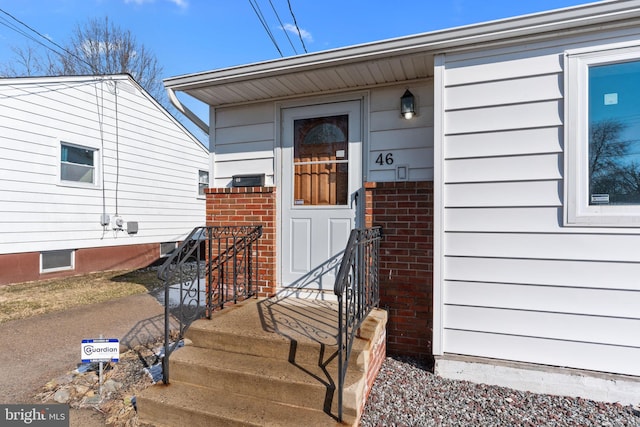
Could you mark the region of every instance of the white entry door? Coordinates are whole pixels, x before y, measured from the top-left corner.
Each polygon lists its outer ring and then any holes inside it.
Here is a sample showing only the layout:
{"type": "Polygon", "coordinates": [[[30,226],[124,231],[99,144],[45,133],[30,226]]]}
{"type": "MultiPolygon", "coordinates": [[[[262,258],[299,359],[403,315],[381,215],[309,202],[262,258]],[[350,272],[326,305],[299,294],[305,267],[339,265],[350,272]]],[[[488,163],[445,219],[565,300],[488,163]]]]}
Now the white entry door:
{"type": "Polygon", "coordinates": [[[351,230],[356,226],[358,203],[364,203],[360,190],[362,186],[362,125],[360,100],[286,109],[282,113],[282,148],[283,170],[281,192],[282,207],[281,236],[281,279],[283,286],[317,290],[329,290],[333,288],[338,267],[351,230]]]}

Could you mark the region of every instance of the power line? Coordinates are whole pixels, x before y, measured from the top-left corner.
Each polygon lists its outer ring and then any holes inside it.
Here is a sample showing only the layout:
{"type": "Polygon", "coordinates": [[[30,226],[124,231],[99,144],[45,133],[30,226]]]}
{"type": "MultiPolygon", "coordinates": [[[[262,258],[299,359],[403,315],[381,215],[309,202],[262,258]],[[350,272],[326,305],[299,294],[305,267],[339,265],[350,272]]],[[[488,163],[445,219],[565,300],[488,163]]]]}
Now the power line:
{"type": "Polygon", "coordinates": [[[290,0],[287,0],[288,6],[289,6],[289,10],[293,19],[295,27],[302,45],[305,52],[306,53],[308,53],[301,33],[299,26],[298,26],[296,18],[292,8],[290,0]]]}
{"type": "Polygon", "coordinates": [[[272,0],[269,0],[269,2],[275,15],[279,22],[281,27],[295,54],[297,55],[298,53],[293,43],[290,38],[287,30],[282,22],[278,13],[276,9],[273,4],[272,0]]]}
{"type": "MultiPolygon", "coordinates": [[[[82,58],[78,56],[39,32],[27,24],[1,8],[0,11],[29,30],[67,54],[73,57],[79,61],[85,64],[92,70],[93,68],[91,64],[82,58]]],[[[2,24],[35,42],[41,45],[47,49],[62,57],[64,56],[62,53],[43,43],[12,24],[10,26],[5,18],[2,20],[6,22],[2,24]]]]}
{"type": "Polygon", "coordinates": [[[249,0],[249,2],[268,35],[282,58],[284,56],[278,45],[276,40],[268,25],[256,0],[249,0]]]}

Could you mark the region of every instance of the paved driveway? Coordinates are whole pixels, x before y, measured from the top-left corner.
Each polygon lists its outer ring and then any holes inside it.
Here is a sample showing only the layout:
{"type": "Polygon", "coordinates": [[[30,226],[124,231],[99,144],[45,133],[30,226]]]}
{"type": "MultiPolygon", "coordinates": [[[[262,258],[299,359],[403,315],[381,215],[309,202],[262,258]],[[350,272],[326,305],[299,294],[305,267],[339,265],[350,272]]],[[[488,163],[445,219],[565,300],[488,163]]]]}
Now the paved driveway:
{"type": "Polygon", "coordinates": [[[107,338],[119,338],[122,345],[130,347],[163,336],[164,320],[164,307],[150,294],[140,294],[103,303],[79,307],[64,311],[0,324],[0,403],[34,403],[33,397],[39,388],[49,381],[74,369],[80,362],[80,347],[82,339],[97,338],[101,335],[107,338]]]}

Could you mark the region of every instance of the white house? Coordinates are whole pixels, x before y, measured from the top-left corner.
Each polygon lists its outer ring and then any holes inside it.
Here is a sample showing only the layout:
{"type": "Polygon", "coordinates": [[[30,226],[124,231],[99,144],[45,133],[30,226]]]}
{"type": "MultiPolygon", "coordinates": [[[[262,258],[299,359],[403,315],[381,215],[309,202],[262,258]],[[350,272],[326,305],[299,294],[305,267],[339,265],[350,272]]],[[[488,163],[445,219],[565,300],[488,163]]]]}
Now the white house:
{"type": "Polygon", "coordinates": [[[141,267],[150,264],[171,250],[194,227],[205,222],[204,188],[208,185],[208,150],[128,75],[20,78],[0,78],[0,285],[5,284],[87,272],[141,267]]]}
{"type": "MultiPolygon", "coordinates": [[[[220,198],[241,200],[266,194],[274,215],[247,211],[243,214],[262,221],[272,233],[271,291],[298,286],[326,289],[328,283],[313,273],[343,247],[346,231],[355,226],[383,225],[385,235],[381,249],[381,306],[389,310],[388,347],[389,352],[434,357],[438,375],[546,392],[630,403],[640,402],[640,191],[637,151],[640,129],[640,0],[595,2],[581,6],[167,79],[165,84],[171,94],[180,91],[210,105],[209,131],[212,168],[208,207],[213,213],[220,198]],[[233,174],[251,174],[265,185],[238,189],[233,174]],[[401,115],[401,97],[413,114],[401,115]]],[[[229,224],[242,219],[227,217],[229,224]]]]}

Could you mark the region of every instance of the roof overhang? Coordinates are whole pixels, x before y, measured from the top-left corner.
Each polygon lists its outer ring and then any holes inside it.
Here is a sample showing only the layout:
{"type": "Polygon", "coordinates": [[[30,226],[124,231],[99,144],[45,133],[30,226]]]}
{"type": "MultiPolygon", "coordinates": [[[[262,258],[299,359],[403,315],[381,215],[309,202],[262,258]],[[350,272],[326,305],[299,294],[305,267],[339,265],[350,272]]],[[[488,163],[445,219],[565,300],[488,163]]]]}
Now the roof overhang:
{"type": "Polygon", "coordinates": [[[163,81],[170,94],[180,91],[213,107],[328,93],[408,82],[429,78],[433,75],[433,57],[438,53],[473,49],[482,46],[515,43],[524,38],[531,40],[542,40],[568,34],[637,25],[640,17],[640,0],[610,0],[579,6],[404,37],[286,58],[168,78],[163,81]]]}

